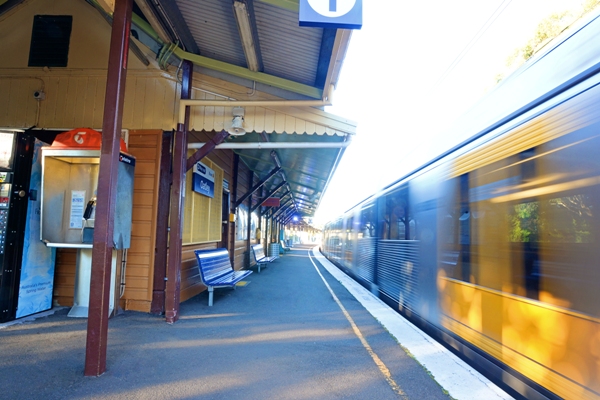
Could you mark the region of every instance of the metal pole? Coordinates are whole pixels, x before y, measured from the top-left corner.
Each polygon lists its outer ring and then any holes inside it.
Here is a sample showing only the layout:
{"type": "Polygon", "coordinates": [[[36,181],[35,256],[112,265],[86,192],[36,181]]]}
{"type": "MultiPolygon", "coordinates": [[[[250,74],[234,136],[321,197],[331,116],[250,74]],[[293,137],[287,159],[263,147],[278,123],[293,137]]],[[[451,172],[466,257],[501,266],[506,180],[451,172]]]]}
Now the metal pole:
{"type": "Polygon", "coordinates": [[[112,260],[114,220],[119,150],[126,77],[133,0],[118,0],[115,4],[115,9],[113,17],[104,108],[102,140],[97,195],[97,205],[93,243],[91,275],[84,376],[100,376],[106,371],[106,359],[112,260]]]}

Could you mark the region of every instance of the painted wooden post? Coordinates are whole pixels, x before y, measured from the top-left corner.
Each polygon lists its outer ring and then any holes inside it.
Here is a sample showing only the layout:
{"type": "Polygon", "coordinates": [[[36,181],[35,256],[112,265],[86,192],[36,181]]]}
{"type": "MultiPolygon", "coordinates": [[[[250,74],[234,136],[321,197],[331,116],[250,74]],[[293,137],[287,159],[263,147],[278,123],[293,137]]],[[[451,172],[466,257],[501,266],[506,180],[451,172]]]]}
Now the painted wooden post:
{"type": "Polygon", "coordinates": [[[127,62],[133,0],[117,0],[113,17],[103,121],[103,129],[98,182],[97,203],[92,255],[92,263],[84,376],[98,376],[106,372],[106,361],[109,305],[113,243],[113,235],[118,163],[127,67],[127,62]]]}
{"type": "MultiPolygon", "coordinates": [[[[182,235],[183,229],[186,174],[187,148],[187,135],[189,127],[190,107],[186,107],[184,124],[179,123],[175,139],[173,155],[172,184],[171,193],[169,251],[167,270],[167,278],[165,298],[165,318],[167,323],[171,324],[179,320],[180,298],[181,269],[182,235]]],[[[191,99],[193,72],[193,64],[185,59],[182,66],[182,86],[181,99],[191,99]]]]}
{"type": "Polygon", "coordinates": [[[154,270],[153,279],[153,292],[151,306],[151,314],[162,315],[165,311],[165,296],[167,261],[168,227],[170,203],[170,192],[172,179],[171,168],[172,163],[171,150],[171,146],[173,138],[173,132],[163,132],[162,140],[159,183],[159,189],[157,209],[157,221],[154,270]]]}

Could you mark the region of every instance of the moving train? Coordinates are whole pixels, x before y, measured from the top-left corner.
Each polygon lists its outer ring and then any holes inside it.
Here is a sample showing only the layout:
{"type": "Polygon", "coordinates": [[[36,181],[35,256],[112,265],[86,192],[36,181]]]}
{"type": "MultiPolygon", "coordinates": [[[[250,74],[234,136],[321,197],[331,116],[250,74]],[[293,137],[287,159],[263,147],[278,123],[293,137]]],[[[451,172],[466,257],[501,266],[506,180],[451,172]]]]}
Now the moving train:
{"type": "Polygon", "coordinates": [[[321,251],[332,262],[517,398],[600,399],[600,15],[595,12],[564,32],[487,95],[446,134],[467,139],[368,198],[325,226],[321,251]]]}

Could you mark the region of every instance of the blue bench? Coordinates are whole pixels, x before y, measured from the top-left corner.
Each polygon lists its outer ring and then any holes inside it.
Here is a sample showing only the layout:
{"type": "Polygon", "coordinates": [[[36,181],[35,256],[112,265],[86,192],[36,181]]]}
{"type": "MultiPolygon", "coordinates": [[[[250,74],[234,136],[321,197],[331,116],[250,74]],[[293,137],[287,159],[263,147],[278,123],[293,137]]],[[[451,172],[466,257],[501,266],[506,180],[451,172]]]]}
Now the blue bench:
{"type": "Polygon", "coordinates": [[[263,247],[261,244],[251,245],[251,251],[258,268],[258,272],[260,273],[261,266],[265,266],[273,261],[278,257],[274,256],[270,256],[272,257],[265,256],[263,247]]]}
{"type": "Polygon", "coordinates": [[[203,284],[208,287],[209,295],[208,305],[213,306],[213,293],[215,288],[232,287],[235,289],[237,283],[252,273],[252,271],[248,270],[235,271],[231,265],[227,249],[221,248],[220,249],[200,250],[195,250],[195,254],[197,259],[200,273],[203,284]]]}
{"type": "Polygon", "coordinates": [[[291,250],[290,247],[286,246],[285,242],[284,240],[280,240],[280,247],[283,253],[287,252],[291,250]]]}

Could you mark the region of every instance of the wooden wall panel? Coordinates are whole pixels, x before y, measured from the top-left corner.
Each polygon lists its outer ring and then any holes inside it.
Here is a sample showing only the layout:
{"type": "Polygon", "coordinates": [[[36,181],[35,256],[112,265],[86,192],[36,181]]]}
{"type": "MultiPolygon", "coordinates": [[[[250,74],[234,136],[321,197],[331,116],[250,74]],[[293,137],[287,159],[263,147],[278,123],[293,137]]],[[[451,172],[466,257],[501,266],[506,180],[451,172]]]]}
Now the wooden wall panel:
{"type": "Polygon", "coordinates": [[[152,297],[152,293],[155,247],[157,206],[158,196],[158,183],[162,130],[131,130],[129,134],[129,146],[128,150],[136,159],[132,223],[132,234],[131,247],[128,251],[126,277],[126,287],[122,302],[126,309],[149,312],[152,297]]]}
{"type": "Polygon", "coordinates": [[[58,248],[56,254],[55,273],[54,277],[53,302],[55,305],[72,307],[74,298],[75,272],[76,270],[77,249],[62,249],[58,248]]]}
{"type": "MultiPolygon", "coordinates": [[[[30,76],[18,71],[3,72],[0,68],[0,104],[4,105],[0,112],[0,126],[22,128],[34,125],[40,128],[70,129],[80,127],[89,127],[101,130],[106,86],[106,70],[71,71],[67,70],[59,70],[46,73],[38,71],[34,72],[23,70],[30,74],[36,74],[40,76],[30,76]],[[33,96],[33,92],[43,90],[47,97],[39,102],[33,96]]],[[[172,130],[176,125],[176,97],[179,91],[178,84],[167,74],[155,71],[133,71],[128,71],[122,125],[124,129],[159,129],[172,130]]]]}

